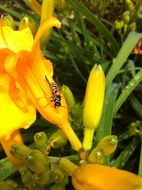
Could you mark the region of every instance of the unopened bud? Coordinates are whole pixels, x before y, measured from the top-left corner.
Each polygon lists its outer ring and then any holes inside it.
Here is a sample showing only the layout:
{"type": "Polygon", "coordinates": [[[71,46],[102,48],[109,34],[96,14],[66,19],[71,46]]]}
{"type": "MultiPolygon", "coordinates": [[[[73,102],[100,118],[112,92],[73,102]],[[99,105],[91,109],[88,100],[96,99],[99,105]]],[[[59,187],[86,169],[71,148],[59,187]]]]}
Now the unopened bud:
{"type": "Polygon", "coordinates": [[[99,149],[98,148],[94,148],[91,152],[88,157],[88,161],[89,163],[102,164],[104,160],[104,156],[103,152],[99,149]]]}
{"type": "Polygon", "coordinates": [[[95,65],[91,71],[88,79],[85,96],[84,101],[83,120],[84,130],[83,149],[87,151],[91,149],[92,145],[93,137],[94,133],[98,126],[101,118],[103,108],[105,89],[105,76],[102,68],[101,65],[95,65]]]}
{"type": "Polygon", "coordinates": [[[110,135],[106,136],[100,140],[96,147],[97,148],[103,152],[104,156],[112,154],[116,149],[118,141],[117,136],[113,135],[110,135]]]}
{"type": "Polygon", "coordinates": [[[66,137],[61,129],[58,130],[50,136],[49,141],[48,139],[48,144],[49,144],[51,148],[56,148],[54,149],[64,146],[67,142],[67,137],[66,137]]]}
{"type": "Polygon", "coordinates": [[[124,21],[120,21],[116,20],[114,24],[115,29],[120,30],[122,29],[124,25],[124,21]]]}
{"type": "Polygon", "coordinates": [[[136,23],[135,22],[131,22],[133,23],[129,24],[129,29],[132,31],[136,30],[136,23]]]}
{"type": "Polygon", "coordinates": [[[71,91],[68,86],[64,85],[63,85],[61,90],[64,96],[68,106],[69,110],[75,105],[75,102],[74,97],[71,91]]]}
{"type": "Polygon", "coordinates": [[[18,159],[24,160],[24,159],[32,150],[28,147],[22,144],[16,144],[11,146],[11,151],[10,151],[13,156],[18,159]]]}
{"type": "Polygon", "coordinates": [[[32,178],[32,172],[26,168],[24,168],[20,170],[21,177],[23,184],[27,185],[28,184],[29,184],[32,178]]]}
{"type": "Polygon", "coordinates": [[[65,176],[63,172],[59,169],[58,168],[54,168],[52,171],[53,182],[54,181],[56,183],[60,183],[64,180],[65,176]]]}
{"type": "Polygon", "coordinates": [[[35,24],[33,20],[27,16],[24,16],[24,18],[22,18],[19,24],[19,30],[21,30],[28,27],[28,29],[29,27],[32,33],[34,37],[35,36],[37,29],[35,24]]]}
{"type": "Polygon", "coordinates": [[[44,185],[49,184],[53,182],[52,174],[51,171],[47,170],[46,171],[39,173],[34,174],[32,178],[33,182],[39,185],[44,185]]]}
{"type": "Polygon", "coordinates": [[[124,23],[128,24],[130,20],[130,12],[129,11],[125,11],[122,16],[123,18],[124,23]]]}
{"type": "Polygon", "coordinates": [[[25,164],[27,167],[28,168],[32,171],[38,173],[42,172],[48,169],[49,167],[49,161],[48,157],[45,156],[41,151],[37,150],[32,150],[32,152],[26,156],[25,160],[25,164]]]}
{"type": "Polygon", "coordinates": [[[34,141],[38,149],[43,150],[47,149],[46,148],[48,139],[46,133],[44,132],[39,132],[35,134],[34,137],[34,141]]]}

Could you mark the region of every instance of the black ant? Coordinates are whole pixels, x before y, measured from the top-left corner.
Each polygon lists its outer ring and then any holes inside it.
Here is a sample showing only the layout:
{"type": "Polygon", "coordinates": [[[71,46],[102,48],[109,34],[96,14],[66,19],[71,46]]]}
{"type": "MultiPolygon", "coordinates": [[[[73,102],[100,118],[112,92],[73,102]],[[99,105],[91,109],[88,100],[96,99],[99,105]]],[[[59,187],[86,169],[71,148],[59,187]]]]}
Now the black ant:
{"type": "Polygon", "coordinates": [[[51,98],[52,98],[51,102],[54,102],[54,107],[57,108],[55,107],[60,107],[61,105],[61,97],[60,92],[58,87],[54,82],[50,83],[46,75],[45,74],[45,78],[51,90],[52,94],[51,98]]]}

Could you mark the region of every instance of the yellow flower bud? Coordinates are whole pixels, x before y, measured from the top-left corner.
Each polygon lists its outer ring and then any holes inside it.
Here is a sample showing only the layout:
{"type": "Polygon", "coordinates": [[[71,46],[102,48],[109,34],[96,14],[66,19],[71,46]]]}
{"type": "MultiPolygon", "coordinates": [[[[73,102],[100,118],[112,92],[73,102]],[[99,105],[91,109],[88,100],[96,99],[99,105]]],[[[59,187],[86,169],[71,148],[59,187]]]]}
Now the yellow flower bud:
{"type": "Polygon", "coordinates": [[[113,135],[109,135],[107,136],[106,136],[100,140],[101,141],[97,144],[96,148],[97,148],[103,152],[104,156],[112,154],[115,150],[117,146],[118,141],[117,136],[113,135]]]}
{"type": "Polygon", "coordinates": [[[85,164],[78,168],[73,172],[72,178],[72,182],[75,189],[76,190],[120,190],[137,190],[142,188],[142,178],[132,173],[118,169],[96,164],[85,164]]]}
{"type": "Polygon", "coordinates": [[[75,101],[72,93],[68,86],[64,85],[63,85],[61,90],[64,96],[67,103],[69,109],[70,109],[75,105],[75,101]]]}
{"type": "Polygon", "coordinates": [[[19,30],[21,30],[27,27],[29,27],[33,35],[34,36],[35,36],[37,29],[35,24],[33,20],[27,16],[24,16],[20,21],[19,26],[19,30]]]}
{"type": "Polygon", "coordinates": [[[84,135],[83,146],[84,150],[89,150],[91,149],[94,132],[98,126],[101,116],[102,112],[104,99],[105,89],[105,76],[101,66],[99,65],[95,65],[90,74],[87,84],[86,92],[84,102],[83,119],[84,131],[84,135]]]}

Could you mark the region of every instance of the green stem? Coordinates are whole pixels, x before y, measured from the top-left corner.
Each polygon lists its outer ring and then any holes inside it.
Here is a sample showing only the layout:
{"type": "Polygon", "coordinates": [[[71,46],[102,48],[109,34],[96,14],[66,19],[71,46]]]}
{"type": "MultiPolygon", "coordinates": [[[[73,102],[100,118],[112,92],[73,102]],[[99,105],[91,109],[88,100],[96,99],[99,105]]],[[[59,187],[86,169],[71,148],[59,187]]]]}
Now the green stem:
{"type": "Polygon", "coordinates": [[[135,46],[140,38],[142,37],[142,34],[141,33],[133,32],[135,31],[131,32],[130,32],[119,52],[117,55],[117,56],[113,61],[113,63],[106,77],[106,86],[109,86],[112,82],[116,75],[119,73],[120,69],[127,59],[129,55],[132,51],[135,46]]]}
{"type": "Polygon", "coordinates": [[[142,80],[142,69],[134,76],[135,77],[131,79],[128,84],[122,92],[118,98],[114,106],[113,113],[114,116],[118,110],[130,94],[134,89],[142,80]]]}

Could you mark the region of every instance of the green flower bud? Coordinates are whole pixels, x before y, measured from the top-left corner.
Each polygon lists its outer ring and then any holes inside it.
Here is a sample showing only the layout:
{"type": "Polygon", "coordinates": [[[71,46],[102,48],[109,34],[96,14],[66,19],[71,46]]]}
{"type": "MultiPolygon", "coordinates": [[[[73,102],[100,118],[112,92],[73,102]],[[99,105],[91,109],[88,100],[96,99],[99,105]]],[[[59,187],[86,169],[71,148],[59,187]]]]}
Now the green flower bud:
{"type": "Polygon", "coordinates": [[[129,23],[130,19],[130,12],[129,11],[125,11],[122,16],[123,18],[124,23],[127,24],[129,23]]]}
{"type": "Polygon", "coordinates": [[[28,147],[22,144],[16,144],[11,146],[11,151],[10,151],[13,156],[18,159],[24,160],[24,159],[32,150],[28,147]]]}
{"type": "Polygon", "coordinates": [[[132,122],[129,126],[129,131],[130,135],[132,135],[133,137],[133,135],[142,137],[142,129],[141,125],[142,123],[139,121],[134,121],[136,122],[132,122]]]}
{"type": "Polygon", "coordinates": [[[37,29],[35,24],[33,20],[27,16],[23,16],[25,17],[21,19],[19,25],[19,30],[21,30],[25,28],[29,27],[33,35],[34,36],[35,36],[37,29]]]}
{"type": "Polygon", "coordinates": [[[100,140],[96,147],[97,148],[103,152],[104,156],[112,154],[116,149],[118,141],[117,136],[113,135],[110,135],[106,136],[100,140]]]}
{"type": "Polygon", "coordinates": [[[34,174],[32,178],[33,182],[39,185],[44,185],[49,184],[53,182],[52,174],[51,171],[47,170],[46,171],[39,173],[34,174]]]}
{"type": "Polygon", "coordinates": [[[135,22],[131,22],[133,23],[129,24],[129,29],[132,31],[136,30],[136,23],[135,22]]]}
{"type": "Polygon", "coordinates": [[[49,141],[48,139],[48,143],[51,148],[56,148],[54,149],[64,146],[67,142],[67,137],[66,137],[61,129],[58,130],[50,136],[49,141]]]}
{"type": "Polygon", "coordinates": [[[42,150],[46,150],[48,140],[47,136],[45,132],[39,132],[35,134],[34,137],[34,141],[38,149],[42,150]]]}
{"type": "Polygon", "coordinates": [[[3,24],[4,26],[8,26],[14,29],[15,27],[15,22],[12,16],[7,14],[8,15],[4,15],[2,18],[3,24]]]}
{"type": "Polygon", "coordinates": [[[69,110],[75,105],[75,101],[72,93],[68,86],[64,85],[63,85],[61,90],[64,96],[68,106],[69,110]]]}
{"type": "Polygon", "coordinates": [[[25,185],[29,184],[32,178],[32,172],[26,168],[22,168],[20,171],[22,181],[25,185]]]}
{"type": "Polygon", "coordinates": [[[88,157],[88,161],[89,163],[102,164],[104,160],[104,155],[102,151],[103,150],[97,149],[99,148],[94,148],[91,152],[88,157]]]}
{"type": "Polygon", "coordinates": [[[32,152],[25,157],[25,164],[27,167],[29,169],[34,172],[39,173],[44,171],[48,169],[49,167],[49,160],[41,151],[37,150],[32,150],[32,152]]]}
{"type": "Polygon", "coordinates": [[[52,171],[52,177],[55,183],[60,183],[64,180],[65,176],[63,172],[58,168],[54,168],[52,171]]]}
{"type": "Polygon", "coordinates": [[[114,24],[115,29],[120,30],[122,29],[124,25],[124,21],[120,21],[116,20],[114,24]]]}

